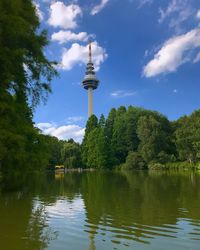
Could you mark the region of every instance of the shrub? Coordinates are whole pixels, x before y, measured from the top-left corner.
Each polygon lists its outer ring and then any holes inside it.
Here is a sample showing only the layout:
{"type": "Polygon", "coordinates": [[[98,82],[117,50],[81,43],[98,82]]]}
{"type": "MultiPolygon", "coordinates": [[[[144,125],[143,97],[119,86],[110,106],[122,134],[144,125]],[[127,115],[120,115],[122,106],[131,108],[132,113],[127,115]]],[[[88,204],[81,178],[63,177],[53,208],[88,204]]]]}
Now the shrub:
{"type": "Polygon", "coordinates": [[[146,166],[145,162],[140,154],[137,152],[130,151],[126,159],[126,161],[124,165],[123,163],[122,169],[126,170],[137,169],[144,169],[146,166]]]}
{"type": "Polygon", "coordinates": [[[148,167],[149,170],[158,170],[167,169],[167,166],[160,163],[157,163],[153,162],[149,164],[148,167]]]}

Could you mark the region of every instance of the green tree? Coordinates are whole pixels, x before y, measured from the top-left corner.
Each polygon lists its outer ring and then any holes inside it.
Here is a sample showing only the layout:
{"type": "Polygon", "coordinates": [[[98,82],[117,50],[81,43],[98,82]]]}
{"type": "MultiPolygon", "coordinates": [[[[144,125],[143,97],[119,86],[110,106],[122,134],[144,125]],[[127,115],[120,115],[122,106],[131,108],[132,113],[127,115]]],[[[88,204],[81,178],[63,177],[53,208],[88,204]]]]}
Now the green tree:
{"type": "Polygon", "coordinates": [[[89,142],[90,140],[89,136],[91,132],[97,128],[98,124],[98,120],[96,116],[94,115],[92,115],[88,120],[86,126],[85,133],[82,144],[82,159],[84,166],[88,166],[89,147],[89,142]]]}
{"type": "Polygon", "coordinates": [[[97,139],[99,135],[99,130],[100,129],[96,128],[89,133],[87,138],[87,142],[85,146],[87,150],[87,155],[85,164],[87,167],[88,168],[98,168],[98,152],[97,139]]]}
{"type": "Polygon", "coordinates": [[[64,146],[65,141],[60,140],[55,137],[47,135],[42,135],[41,133],[40,137],[43,137],[43,143],[45,144],[46,148],[46,150],[45,150],[48,155],[48,165],[47,163],[48,168],[54,170],[56,165],[58,165],[63,164],[63,160],[61,155],[61,151],[63,148],[63,144],[64,146]]]}
{"type": "Polygon", "coordinates": [[[31,0],[24,1],[20,0],[1,0],[0,5],[0,13],[1,11],[0,21],[0,92],[11,91],[13,94],[19,91],[23,91],[31,95],[34,104],[37,104],[42,96],[43,90],[45,94],[50,91],[50,87],[49,83],[56,72],[53,66],[54,62],[49,62],[42,51],[48,43],[46,30],[39,32],[40,23],[37,15],[36,14],[36,10],[31,0]]]}
{"type": "Polygon", "coordinates": [[[125,164],[124,163],[122,169],[126,170],[143,169],[146,167],[146,164],[141,155],[137,152],[130,151],[127,156],[125,164]]]}
{"type": "Polygon", "coordinates": [[[0,94],[0,168],[4,179],[9,180],[12,175],[17,178],[30,171],[39,169],[49,163],[43,138],[34,127],[32,120],[32,109],[28,104],[28,99],[32,100],[33,107],[50,92],[50,81],[56,74],[54,67],[54,62],[49,62],[42,51],[48,43],[46,30],[39,32],[40,23],[36,14],[36,10],[31,0],[24,1],[20,0],[2,0],[0,3],[0,10],[1,12],[0,21],[0,94]]]}
{"type": "Polygon", "coordinates": [[[187,161],[191,163],[195,161],[200,160],[200,110],[193,112],[191,116],[187,116],[183,117],[177,121],[177,128],[175,132],[177,151],[178,151],[179,159],[183,161],[187,161]]]}
{"type": "Polygon", "coordinates": [[[88,122],[86,126],[86,131],[85,137],[83,142],[82,151],[83,152],[82,157],[84,160],[85,166],[89,168],[96,168],[100,169],[104,168],[108,168],[110,163],[109,158],[109,148],[108,139],[105,134],[105,118],[102,114],[101,116],[98,123],[98,121],[94,116],[90,118],[89,118],[88,122]]]}
{"type": "Polygon", "coordinates": [[[109,161],[109,168],[110,168],[115,165],[116,161],[114,157],[114,151],[112,147],[112,143],[113,131],[114,123],[116,116],[116,109],[114,108],[112,108],[109,113],[105,123],[105,126],[104,131],[108,146],[107,146],[109,161]]]}
{"type": "Polygon", "coordinates": [[[167,119],[159,115],[157,115],[157,120],[155,113],[154,115],[146,116],[141,117],[138,122],[137,133],[138,137],[140,140],[139,151],[141,154],[146,163],[149,163],[153,161],[159,161],[159,157],[163,157],[163,153],[167,155],[171,153],[171,147],[170,134],[168,134],[170,130],[166,125],[170,126],[170,124],[167,120],[167,119]]]}
{"type": "Polygon", "coordinates": [[[115,165],[118,165],[124,162],[125,162],[126,157],[128,152],[127,150],[126,135],[125,137],[126,131],[126,125],[125,121],[126,113],[126,108],[123,106],[122,106],[117,110],[116,115],[114,122],[113,129],[113,133],[112,138],[111,145],[113,152],[113,157],[115,161],[115,165]]]}
{"type": "Polygon", "coordinates": [[[110,153],[109,146],[109,142],[107,137],[105,133],[105,117],[102,115],[101,115],[98,126],[98,135],[96,139],[96,144],[97,150],[96,148],[97,154],[97,167],[100,168],[110,168],[111,166],[110,160],[110,156],[109,151],[110,153]]]}
{"type": "Polygon", "coordinates": [[[147,115],[152,112],[148,110],[145,110],[141,108],[130,106],[129,106],[126,113],[125,124],[126,122],[126,135],[125,133],[126,138],[126,142],[128,150],[129,151],[137,151],[139,144],[139,139],[137,135],[137,125],[138,121],[141,116],[147,115]]]}
{"type": "Polygon", "coordinates": [[[80,144],[77,143],[72,140],[68,140],[70,141],[64,143],[63,148],[61,150],[62,161],[63,161],[65,168],[70,168],[68,169],[77,168],[82,168],[81,153],[81,148],[80,144]]]}
{"type": "Polygon", "coordinates": [[[116,115],[116,109],[114,108],[112,108],[109,113],[105,123],[105,134],[108,139],[108,140],[111,144],[111,141],[113,133],[113,128],[116,115]]]}

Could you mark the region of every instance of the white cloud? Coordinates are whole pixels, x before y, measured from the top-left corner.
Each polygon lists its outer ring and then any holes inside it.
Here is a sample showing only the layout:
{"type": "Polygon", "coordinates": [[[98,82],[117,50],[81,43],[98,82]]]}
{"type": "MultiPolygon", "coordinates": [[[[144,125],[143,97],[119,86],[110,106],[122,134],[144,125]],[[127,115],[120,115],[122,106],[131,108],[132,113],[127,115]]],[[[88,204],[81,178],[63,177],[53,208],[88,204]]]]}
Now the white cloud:
{"type": "Polygon", "coordinates": [[[72,4],[67,6],[62,2],[59,1],[52,3],[50,7],[50,17],[48,21],[49,24],[55,27],[59,27],[67,29],[73,29],[77,27],[77,17],[82,15],[82,11],[80,7],[78,5],[74,4],[72,4]]]}
{"type": "Polygon", "coordinates": [[[195,50],[195,49],[200,47],[200,29],[196,28],[184,34],[170,39],[164,43],[164,44],[158,52],[154,55],[154,59],[151,60],[144,68],[144,72],[143,72],[146,77],[152,77],[160,74],[163,73],[175,72],[179,66],[185,63],[194,60],[190,57],[190,53],[195,50]]]}
{"type": "Polygon", "coordinates": [[[48,129],[52,127],[52,124],[50,123],[39,123],[35,126],[42,130],[44,130],[48,129]]]}
{"type": "Polygon", "coordinates": [[[80,116],[74,116],[72,117],[68,117],[66,120],[67,123],[69,124],[79,122],[84,120],[84,117],[80,116]]]}
{"type": "Polygon", "coordinates": [[[200,62],[200,52],[198,53],[197,54],[193,62],[193,63],[197,63],[200,62]]]}
{"type": "Polygon", "coordinates": [[[51,38],[53,41],[57,41],[61,44],[72,41],[88,41],[89,36],[86,32],[74,33],[70,31],[64,31],[62,30],[58,32],[52,34],[51,38]]]}
{"type": "Polygon", "coordinates": [[[39,123],[35,125],[42,131],[42,133],[57,137],[58,139],[63,140],[73,139],[77,142],[81,142],[83,138],[85,131],[85,129],[77,125],[69,125],[57,126],[56,124],[52,123],[39,123]]]}
{"type": "Polygon", "coordinates": [[[100,4],[99,4],[95,6],[94,7],[91,11],[91,15],[95,15],[101,11],[107,4],[109,1],[110,0],[101,0],[100,4]]]}
{"type": "Polygon", "coordinates": [[[33,3],[35,7],[36,14],[41,22],[42,20],[43,22],[44,17],[44,13],[40,10],[40,5],[37,3],[33,1],[33,3]]]}
{"type": "Polygon", "coordinates": [[[167,10],[164,10],[160,8],[159,10],[160,14],[160,18],[159,18],[158,22],[161,23],[170,15],[175,12],[179,11],[181,7],[180,6],[180,1],[178,0],[172,0],[169,4],[167,8],[165,9],[167,10]]]}
{"type": "MultiPolygon", "coordinates": [[[[138,8],[140,8],[147,4],[152,4],[153,0],[139,0],[139,3],[138,8]]],[[[131,2],[132,2],[132,1],[131,0],[131,2]]]]}
{"type": "Polygon", "coordinates": [[[200,10],[198,10],[196,16],[199,20],[200,18],[200,10]]]}
{"type": "Polygon", "coordinates": [[[171,28],[175,28],[175,30],[177,33],[181,33],[182,30],[184,30],[181,26],[181,24],[187,20],[189,20],[187,19],[193,15],[193,10],[189,8],[186,8],[180,11],[178,16],[176,16],[173,18],[171,20],[169,24],[170,29],[171,28]]]}
{"type": "MultiPolygon", "coordinates": [[[[62,56],[61,68],[64,70],[71,70],[75,65],[80,64],[87,63],[88,59],[88,46],[83,46],[77,43],[73,43],[70,49],[64,49],[62,56]]],[[[101,63],[103,63],[107,56],[105,49],[99,46],[97,42],[96,41],[92,43],[92,56],[96,71],[97,70],[99,70],[101,63]]]]}
{"type": "Polygon", "coordinates": [[[192,7],[189,1],[187,0],[171,0],[165,10],[160,8],[159,10],[160,14],[160,18],[158,20],[159,23],[162,23],[166,19],[170,17],[171,18],[169,22],[169,27],[175,29],[176,33],[181,33],[183,29],[184,30],[182,26],[180,25],[184,22],[189,19],[189,17],[193,16],[195,10],[192,7]]]}
{"type": "Polygon", "coordinates": [[[111,95],[112,97],[119,98],[133,96],[137,94],[137,92],[135,91],[130,91],[118,90],[111,93],[111,95]]]}

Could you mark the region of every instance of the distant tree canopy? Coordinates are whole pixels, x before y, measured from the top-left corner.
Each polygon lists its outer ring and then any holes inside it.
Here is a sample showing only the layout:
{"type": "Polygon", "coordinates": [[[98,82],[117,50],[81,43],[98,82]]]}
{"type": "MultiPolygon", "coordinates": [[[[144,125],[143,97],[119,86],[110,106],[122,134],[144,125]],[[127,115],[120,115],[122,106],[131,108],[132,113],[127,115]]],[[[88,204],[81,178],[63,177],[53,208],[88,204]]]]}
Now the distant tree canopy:
{"type": "Polygon", "coordinates": [[[46,153],[49,158],[48,166],[53,169],[58,164],[63,164],[67,169],[82,168],[109,169],[114,169],[119,166],[123,169],[141,169],[154,167],[158,168],[164,164],[181,162],[192,163],[200,161],[200,111],[196,111],[189,116],[185,116],[176,121],[171,122],[164,116],[157,112],[131,106],[127,109],[123,106],[118,109],[111,109],[106,120],[102,114],[99,119],[93,114],[87,121],[85,133],[82,144],[77,143],[72,140],[64,141],[59,141],[57,138],[43,135],[43,145],[46,145],[46,153]]]}
{"type": "Polygon", "coordinates": [[[82,168],[81,150],[80,144],[79,144],[75,142],[71,139],[66,142],[63,143],[61,151],[61,157],[62,163],[63,163],[65,168],[69,169],[82,168]]]}
{"type": "Polygon", "coordinates": [[[183,161],[194,162],[200,160],[200,111],[196,111],[190,116],[186,116],[175,122],[171,122],[163,115],[157,112],[131,106],[127,109],[121,105],[117,110],[112,108],[106,120],[102,115],[99,120],[94,115],[90,117],[87,123],[85,136],[82,145],[82,156],[84,160],[83,162],[86,167],[89,167],[109,169],[122,164],[124,169],[139,169],[144,168],[153,163],[159,163],[163,164],[168,162],[183,161]]]}

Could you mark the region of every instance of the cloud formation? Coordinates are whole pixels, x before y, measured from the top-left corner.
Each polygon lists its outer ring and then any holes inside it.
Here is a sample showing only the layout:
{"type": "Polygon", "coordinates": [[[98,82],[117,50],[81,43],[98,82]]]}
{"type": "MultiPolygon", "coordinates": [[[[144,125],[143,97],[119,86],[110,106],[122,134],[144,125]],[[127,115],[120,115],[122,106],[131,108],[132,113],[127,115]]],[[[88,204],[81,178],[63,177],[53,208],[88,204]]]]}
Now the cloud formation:
{"type": "Polygon", "coordinates": [[[175,12],[179,11],[181,7],[180,8],[179,1],[175,0],[173,0],[170,2],[169,3],[166,9],[164,10],[160,8],[159,10],[160,14],[160,18],[159,18],[158,22],[161,23],[170,15],[175,12]]]}
{"type": "Polygon", "coordinates": [[[101,0],[100,4],[99,4],[95,6],[94,7],[91,11],[91,15],[95,15],[99,13],[107,4],[109,1],[110,0],[101,0]]]}
{"type": "Polygon", "coordinates": [[[154,55],[154,59],[153,59],[144,67],[144,71],[143,72],[145,77],[153,77],[160,74],[165,73],[175,72],[179,66],[187,62],[191,62],[195,59],[189,54],[196,51],[194,50],[200,47],[200,29],[196,28],[184,34],[170,39],[164,43],[164,44],[158,52],[154,55]]]}
{"type": "Polygon", "coordinates": [[[200,10],[198,10],[196,16],[199,20],[200,18],[200,10]]]}
{"type": "Polygon", "coordinates": [[[79,122],[84,120],[84,117],[82,116],[71,116],[73,117],[68,117],[66,120],[67,123],[69,124],[79,122]]]}
{"type": "Polygon", "coordinates": [[[33,1],[33,5],[35,6],[36,15],[37,15],[40,21],[43,21],[44,17],[44,13],[40,10],[40,5],[37,3],[33,1]]]}
{"type": "Polygon", "coordinates": [[[196,63],[200,62],[200,52],[198,52],[193,62],[194,63],[196,63]]]}
{"type": "Polygon", "coordinates": [[[194,9],[191,7],[190,2],[189,2],[186,0],[171,0],[168,5],[166,9],[162,9],[162,8],[159,9],[160,15],[160,17],[158,21],[160,23],[164,22],[165,20],[166,19],[170,17],[169,26],[171,28],[175,29],[176,33],[180,33],[183,29],[183,27],[181,27],[181,24],[190,18],[194,13],[194,9]]]}
{"type": "Polygon", "coordinates": [[[61,31],[53,33],[51,37],[51,38],[53,41],[57,41],[61,44],[72,41],[84,41],[84,42],[88,41],[89,36],[86,32],[74,33],[68,30],[69,31],[65,31],[61,30],[61,31]]]}
{"type": "MultiPolygon", "coordinates": [[[[81,45],[77,43],[73,43],[71,47],[71,48],[63,50],[62,58],[61,67],[63,70],[71,70],[75,65],[79,64],[83,64],[87,63],[88,59],[88,45],[81,45]]],[[[101,63],[103,63],[107,56],[105,49],[99,46],[97,42],[96,41],[92,43],[92,54],[94,65],[96,70],[99,70],[101,63]]]]}
{"type": "MultiPolygon", "coordinates": [[[[140,8],[147,4],[150,4],[154,1],[152,0],[137,0],[139,1],[138,6],[138,8],[140,8]]],[[[132,1],[133,0],[131,0],[131,1],[132,1]]]]}
{"type": "Polygon", "coordinates": [[[35,125],[41,130],[43,134],[54,136],[61,140],[67,140],[72,138],[73,140],[77,142],[81,142],[83,138],[85,131],[85,129],[77,125],[71,125],[57,126],[56,124],[52,123],[39,123],[35,125]]]}
{"type": "Polygon", "coordinates": [[[135,91],[130,91],[118,90],[111,93],[111,95],[112,97],[119,98],[127,97],[136,95],[138,93],[135,91]]]}
{"type": "Polygon", "coordinates": [[[57,1],[58,2],[53,2],[50,7],[50,16],[48,20],[49,25],[56,27],[60,27],[66,29],[73,29],[77,27],[77,17],[81,16],[82,15],[82,11],[80,7],[78,5],[74,4],[69,5],[65,5],[63,2],[57,1]]]}

